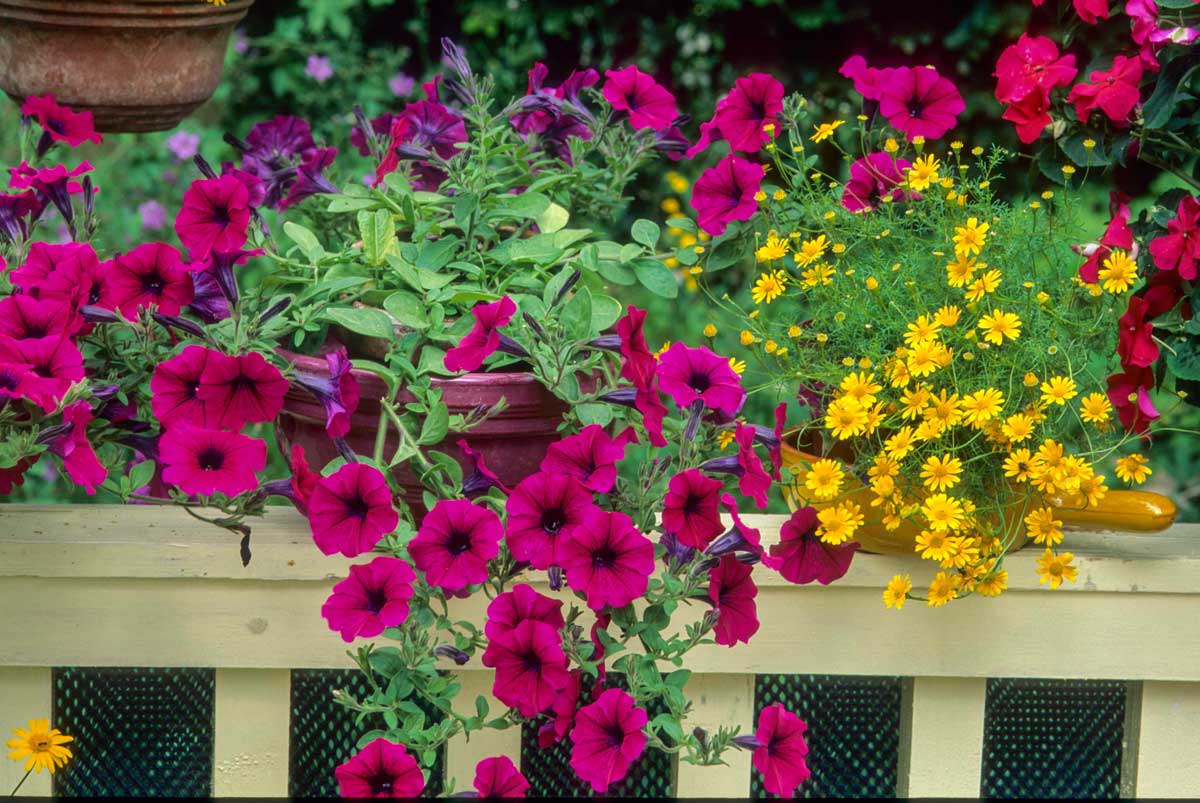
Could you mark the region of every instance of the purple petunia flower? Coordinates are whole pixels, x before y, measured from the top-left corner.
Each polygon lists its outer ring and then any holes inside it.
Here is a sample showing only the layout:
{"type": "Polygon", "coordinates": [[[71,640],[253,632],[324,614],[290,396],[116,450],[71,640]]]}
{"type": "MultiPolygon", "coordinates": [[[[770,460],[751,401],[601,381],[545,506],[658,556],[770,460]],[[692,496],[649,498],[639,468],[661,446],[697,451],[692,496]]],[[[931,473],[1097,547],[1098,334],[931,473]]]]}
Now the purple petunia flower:
{"type": "Polygon", "coordinates": [[[333,75],[333,70],[329,58],[312,54],[308,58],[305,69],[305,73],[319,83],[323,83],[333,75]]]}
{"type": "Polygon", "coordinates": [[[138,205],[138,213],[140,217],[143,229],[154,231],[162,230],[166,224],[166,211],[157,201],[151,200],[138,205]]]}
{"type": "Polygon", "coordinates": [[[415,86],[415,78],[406,74],[401,72],[394,75],[388,82],[388,86],[392,93],[397,97],[405,97],[412,93],[415,86]]]}
{"type": "Polygon", "coordinates": [[[200,141],[200,135],[184,130],[180,130],[167,139],[166,146],[173,156],[181,162],[189,161],[198,153],[200,141]]]}

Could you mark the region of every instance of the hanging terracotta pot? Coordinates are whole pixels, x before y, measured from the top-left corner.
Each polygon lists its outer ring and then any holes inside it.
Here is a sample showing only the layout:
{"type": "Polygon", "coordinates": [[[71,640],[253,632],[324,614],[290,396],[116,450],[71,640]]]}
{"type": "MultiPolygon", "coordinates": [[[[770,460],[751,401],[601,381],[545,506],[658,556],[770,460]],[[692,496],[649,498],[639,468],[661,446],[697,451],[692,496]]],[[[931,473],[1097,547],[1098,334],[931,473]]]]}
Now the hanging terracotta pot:
{"type": "Polygon", "coordinates": [[[220,7],[200,0],[0,0],[0,88],[18,102],[29,96],[53,94],[57,101],[78,111],[92,111],[97,130],[104,132],[144,132],[170,129],[213,94],[220,80],[228,37],[254,0],[230,0],[220,7]]]}

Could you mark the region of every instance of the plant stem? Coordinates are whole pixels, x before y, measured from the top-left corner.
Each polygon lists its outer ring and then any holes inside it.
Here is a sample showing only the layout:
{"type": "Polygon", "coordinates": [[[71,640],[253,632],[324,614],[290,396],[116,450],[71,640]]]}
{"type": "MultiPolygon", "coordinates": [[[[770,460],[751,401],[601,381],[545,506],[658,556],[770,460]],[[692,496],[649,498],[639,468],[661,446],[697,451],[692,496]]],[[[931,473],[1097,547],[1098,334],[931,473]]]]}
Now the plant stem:
{"type": "Polygon", "coordinates": [[[25,774],[22,778],[18,783],[10,795],[10,797],[15,797],[18,791],[21,787],[25,781],[33,772],[32,766],[25,774]]]}

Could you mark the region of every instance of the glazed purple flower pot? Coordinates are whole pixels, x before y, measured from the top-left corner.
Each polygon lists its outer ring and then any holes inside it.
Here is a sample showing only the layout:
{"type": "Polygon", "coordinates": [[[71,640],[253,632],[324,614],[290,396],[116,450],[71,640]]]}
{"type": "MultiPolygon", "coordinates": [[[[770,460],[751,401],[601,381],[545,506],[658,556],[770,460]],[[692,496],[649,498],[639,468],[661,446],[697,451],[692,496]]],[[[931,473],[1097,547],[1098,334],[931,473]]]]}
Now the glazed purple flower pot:
{"type": "MultiPolygon", "coordinates": [[[[505,410],[464,434],[451,431],[436,449],[457,459],[468,477],[473,465],[454,443],[461,438],[482,455],[487,467],[510,488],[537,471],[549,445],[560,439],[556,430],[567,407],[528,373],[468,373],[458,377],[432,380],[433,387],[440,390],[451,414],[466,414],[481,404],[493,405],[503,397],[507,404],[505,410]]],[[[277,436],[286,455],[293,443],[303,446],[309,464],[317,469],[339,455],[333,441],[324,433],[325,414],[319,401],[294,384],[276,421],[277,436]]],[[[357,454],[373,454],[380,412],[379,400],[387,393],[386,384],[373,373],[353,368],[352,373],[359,384],[361,400],[345,439],[357,454]]],[[[394,476],[404,490],[404,499],[419,517],[425,512],[421,500],[424,488],[405,464],[394,470],[394,476]]],[[[280,349],[278,353],[304,372],[328,376],[328,367],[324,358],[305,356],[280,349]]],[[[390,456],[399,444],[394,434],[389,434],[384,454],[390,456]]],[[[396,399],[412,402],[413,398],[402,390],[396,399]]]]}

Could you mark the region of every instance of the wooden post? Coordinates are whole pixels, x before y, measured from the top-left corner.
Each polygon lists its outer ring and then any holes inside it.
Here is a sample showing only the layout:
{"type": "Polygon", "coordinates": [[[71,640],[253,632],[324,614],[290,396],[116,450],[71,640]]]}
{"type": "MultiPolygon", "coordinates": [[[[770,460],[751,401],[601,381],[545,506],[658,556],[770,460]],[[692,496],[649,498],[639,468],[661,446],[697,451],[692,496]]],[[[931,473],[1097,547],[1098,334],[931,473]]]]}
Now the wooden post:
{"type": "Polygon", "coordinates": [[[898,796],[903,797],[953,797],[974,798],[980,796],[983,731],[987,680],[983,678],[918,677],[912,680],[909,703],[902,706],[898,796]]]}
{"type": "Polygon", "coordinates": [[[290,671],[278,669],[216,669],[213,797],[287,797],[289,793],[290,699],[290,671]]]}
{"type": "Polygon", "coordinates": [[[1141,798],[1200,798],[1200,745],[1195,736],[1196,725],[1200,720],[1200,682],[1144,681],[1142,689],[1138,744],[1129,748],[1137,750],[1136,797],[1141,798]]]}
{"type": "MultiPolygon", "coordinates": [[[[0,667],[0,758],[0,797],[9,795],[25,774],[24,764],[9,760],[7,756],[12,751],[2,745],[12,737],[11,728],[27,729],[29,720],[50,720],[51,728],[55,727],[52,717],[53,694],[52,671],[49,667],[0,667]]],[[[18,796],[48,797],[52,790],[51,774],[47,771],[31,774],[21,787],[18,796]]],[[[70,743],[66,746],[77,754],[77,744],[70,743]]]]}
{"type": "MultiPolygon", "coordinates": [[[[715,733],[720,726],[741,726],[743,734],[753,733],[754,719],[754,674],[700,674],[692,676],[685,690],[693,705],[691,714],[685,723],[686,728],[702,727],[715,733]]],[[[681,762],[677,765],[676,797],[731,798],[747,799],[750,793],[751,753],[738,749],[730,749],[725,755],[728,766],[703,767],[681,762]]]]}
{"type": "MultiPolygon", "coordinates": [[[[504,730],[485,729],[471,733],[469,740],[460,733],[447,743],[446,768],[446,783],[454,782],[454,792],[470,791],[474,789],[473,784],[477,762],[485,758],[506,755],[520,768],[521,732],[519,727],[513,726],[504,730]]],[[[508,708],[492,696],[491,691],[494,674],[490,671],[459,671],[457,677],[462,687],[456,701],[455,709],[465,715],[474,715],[476,696],[484,696],[489,706],[487,720],[499,717],[508,708]]]]}

